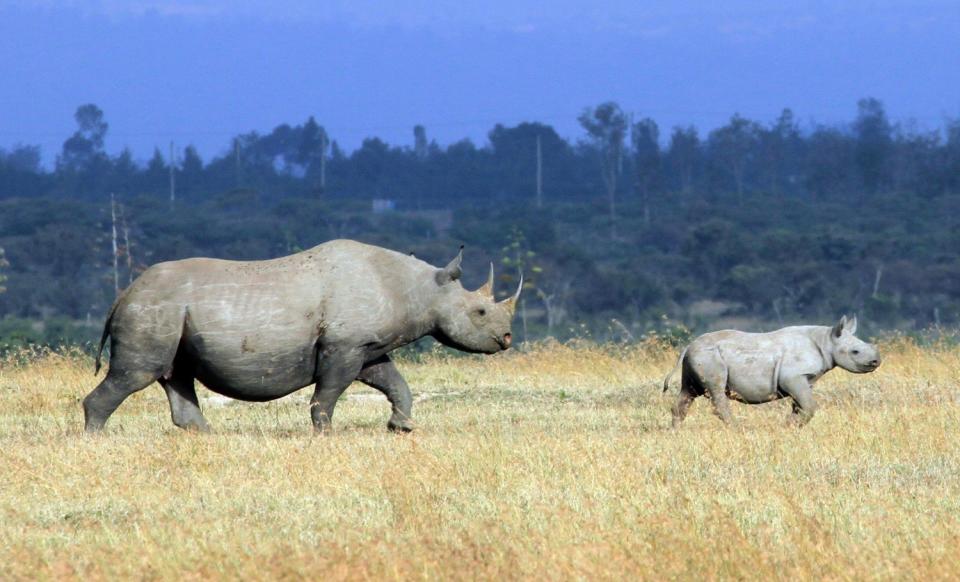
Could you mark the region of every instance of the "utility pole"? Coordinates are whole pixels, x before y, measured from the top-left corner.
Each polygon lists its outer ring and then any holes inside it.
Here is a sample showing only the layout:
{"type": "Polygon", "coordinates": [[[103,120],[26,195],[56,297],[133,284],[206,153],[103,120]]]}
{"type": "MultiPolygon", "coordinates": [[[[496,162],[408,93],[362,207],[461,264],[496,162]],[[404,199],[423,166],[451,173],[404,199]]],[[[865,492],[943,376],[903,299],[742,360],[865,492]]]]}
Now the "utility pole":
{"type": "Polygon", "coordinates": [[[112,241],[113,261],[113,275],[115,291],[115,297],[119,295],[118,251],[117,232],[116,204],[114,195],[112,192],[110,196],[111,202],[112,241]]]}
{"type": "Polygon", "coordinates": [[[541,138],[539,133],[536,138],[536,206],[540,209],[542,206],[542,157],[541,138]]]}
{"type": "Polygon", "coordinates": [[[170,143],[169,168],[170,201],[171,208],[175,205],[175,168],[176,164],[175,159],[175,148],[174,143],[172,140],[170,143]]]}
{"type": "Polygon", "coordinates": [[[120,224],[123,236],[123,250],[126,261],[126,266],[128,270],[128,285],[133,282],[134,266],[129,234],[129,228],[125,216],[124,208],[120,204],[119,209],[120,224]]]}

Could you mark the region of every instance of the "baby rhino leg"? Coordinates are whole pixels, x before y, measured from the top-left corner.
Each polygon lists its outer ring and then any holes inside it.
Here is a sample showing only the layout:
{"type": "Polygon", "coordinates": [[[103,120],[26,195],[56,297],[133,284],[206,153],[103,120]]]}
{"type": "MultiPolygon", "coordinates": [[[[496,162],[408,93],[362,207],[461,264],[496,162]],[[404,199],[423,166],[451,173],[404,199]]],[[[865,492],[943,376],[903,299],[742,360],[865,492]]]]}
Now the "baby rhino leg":
{"type": "Polygon", "coordinates": [[[691,405],[695,399],[702,394],[692,372],[684,365],[681,378],[681,386],[679,395],[672,409],[672,427],[677,429],[684,420],[691,405]]]}
{"type": "Polygon", "coordinates": [[[812,419],[817,407],[816,403],[813,397],[813,390],[807,378],[803,376],[797,376],[780,380],[780,388],[788,394],[793,399],[793,413],[792,420],[801,426],[804,425],[812,419]]]}
{"type": "Polygon", "coordinates": [[[733,418],[730,408],[729,399],[726,392],[728,377],[728,369],[718,349],[712,349],[695,355],[695,359],[692,363],[697,373],[700,384],[709,395],[716,414],[725,424],[733,424],[733,418]]]}

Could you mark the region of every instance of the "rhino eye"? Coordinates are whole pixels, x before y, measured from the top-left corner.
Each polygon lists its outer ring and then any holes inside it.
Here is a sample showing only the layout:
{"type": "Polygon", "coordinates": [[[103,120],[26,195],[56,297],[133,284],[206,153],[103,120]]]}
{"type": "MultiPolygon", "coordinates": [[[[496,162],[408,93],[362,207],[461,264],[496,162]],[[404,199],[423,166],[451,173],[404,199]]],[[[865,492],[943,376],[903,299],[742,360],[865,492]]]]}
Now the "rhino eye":
{"type": "Polygon", "coordinates": [[[483,308],[478,308],[476,311],[476,313],[480,316],[485,316],[486,314],[486,310],[483,308]]]}
{"type": "Polygon", "coordinates": [[[860,352],[860,351],[855,349],[850,352],[854,355],[858,355],[860,352]]]}

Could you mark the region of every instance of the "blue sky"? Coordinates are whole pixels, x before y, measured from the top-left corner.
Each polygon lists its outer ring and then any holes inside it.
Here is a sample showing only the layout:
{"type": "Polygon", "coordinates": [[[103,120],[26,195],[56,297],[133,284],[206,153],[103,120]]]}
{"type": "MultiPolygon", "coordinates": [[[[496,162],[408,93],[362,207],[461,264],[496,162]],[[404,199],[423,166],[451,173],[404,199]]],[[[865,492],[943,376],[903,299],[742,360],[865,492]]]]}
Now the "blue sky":
{"type": "Polygon", "coordinates": [[[791,107],[802,124],[847,122],[855,115],[857,99],[868,95],[883,100],[892,119],[931,130],[960,115],[960,3],[956,0],[841,2],[679,1],[675,2],[486,0],[441,3],[424,1],[190,0],[75,1],[0,0],[0,148],[20,143],[39,144],[49,162],[74,128],[72,114],[78,105],[92,101],[103,109],[110,126],[106,147],[113,153],[130,146],[139,160],[147,158],[155,146],[196,144],[205,160],[226,150],[231,135],[252,130],[267,132],[280,122],[299,123],[312,114],[348,150],[373,134],[395,144],[410,144],[413,124],[425,124],[429,136],[444,145],[465,137],[481,145],[495,122],[546,121],[569,139],[582,136],[575,118],[584,107],[613,99],[635,115],[655,118],[665,134],[676,124],[694,124],[706,132],[736,113],[768,123],[785,107],[791,107]]]}

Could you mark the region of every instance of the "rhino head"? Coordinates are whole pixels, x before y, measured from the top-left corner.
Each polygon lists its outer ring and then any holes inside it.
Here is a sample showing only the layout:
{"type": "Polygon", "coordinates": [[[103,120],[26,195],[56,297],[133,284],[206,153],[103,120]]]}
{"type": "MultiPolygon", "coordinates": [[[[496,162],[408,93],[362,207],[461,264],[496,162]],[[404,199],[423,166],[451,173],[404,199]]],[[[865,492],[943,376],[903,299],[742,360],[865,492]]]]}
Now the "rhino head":
{"type": "Polygon", "coordinates": [[[460,284],[462,253],[462,246],[460,252],[446,267],[436,270],[435,276],[438,292],[433,307],[436,324],[432,336],[443,344],[468,353],[495,353],[509,348],[512,342],[511,323],[523,284],[522,275],[515,295],[499,302],[495,301],[493,288],[494,280],[494,271],[491,263],[488,281],[476,291],[468,291],[460,284]]]}
{"type": "Polygon", "coordinates": [[[831,329],[830,334],[832,349],[832,356],[836,364],[845,370],[855,373],[867,373],[876,370],[879,366],[881,361],[878,349],[873,345],[863,341],[855,336],[857,328],[857,320],[855,316],[848,320],[844,315],[837,324],[831,329]]]}

